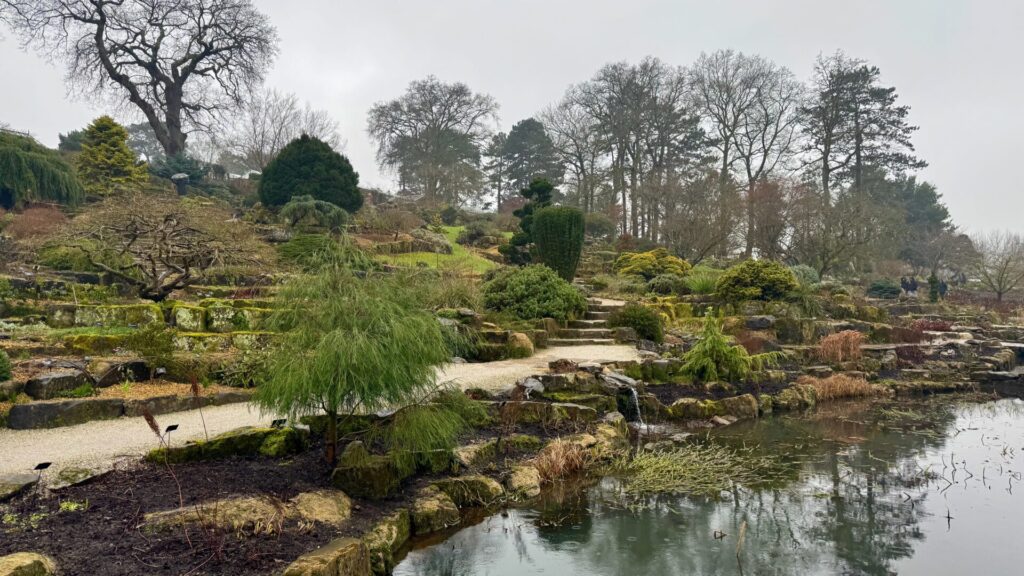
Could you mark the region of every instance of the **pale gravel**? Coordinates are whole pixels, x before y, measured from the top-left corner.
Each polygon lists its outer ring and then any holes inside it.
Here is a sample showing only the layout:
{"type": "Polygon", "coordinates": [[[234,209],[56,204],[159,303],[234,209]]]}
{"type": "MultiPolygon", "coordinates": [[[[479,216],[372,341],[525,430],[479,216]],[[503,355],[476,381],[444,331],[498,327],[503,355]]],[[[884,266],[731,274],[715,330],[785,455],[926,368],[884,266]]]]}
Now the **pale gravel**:
{"type": "MultiPolygon", "coordinates": [[[[136,458],[159,446],[158,440],[142,418],[123,418],[114,420],[91,422],[74,426],[42,430],[20,430],[0,429],[0,474],[29,472],[39,462],[52,462],[51,475],[64,468],[77,467],[108,469],[117,461],[136,458]]],[[[519,379],[544,371],[550,361],[563,358],[578,361],[608,362],[634,360],[638,358],[637,350],[630,345],[555,347],[541,350],[530,358],[475,364],[450,365],[439,371],[439,381],[455,383],[464,389],[477,388],[498,391],[509,388],[519,379]]],[[[203,408],[206,430],[210,436],[248,425],[268,425],[277,416],[260,414],[259,409],[246,403],[203,408]]],[[[180,428],[171,434],[171,442],[176,445],[189,440],[202,439],[205,435],[203,421],[198,410],[156,416],[161,428],[176,423],[180,428]]]]}

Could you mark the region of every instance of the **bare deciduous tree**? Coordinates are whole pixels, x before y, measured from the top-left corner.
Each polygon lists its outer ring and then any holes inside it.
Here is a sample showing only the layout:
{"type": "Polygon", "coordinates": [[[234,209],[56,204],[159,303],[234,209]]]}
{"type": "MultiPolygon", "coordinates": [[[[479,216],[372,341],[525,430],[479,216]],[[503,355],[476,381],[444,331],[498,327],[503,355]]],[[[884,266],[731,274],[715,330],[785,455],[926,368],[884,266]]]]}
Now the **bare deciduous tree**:
{"type": "Polygon", "coordinates": [[[338,123],[325,111],[312,108],[307,102],[303,107],[294,94],[284,94],[270,88],[254,95],[247,101],[232,123],[233,128],[223,144],[228,151],[243,162],[248,169],[261,172],[288,143],[304,134],[320,139],[337,150],[341,142],[338,123]]]}
{"type": "Polygon", "coordinates": [[[977,235],[972,238],[978,256],[975,269],[983,286],[996,294],[997,301],[1001,301],[1006,294],[1021,285],[1024,280],[1024,238],[1019,234],[1006,231],[994,231],[977,235]]]}
{"type": "Polygon", "coordinates": [[[168,157],[184,152],[188,132],[207,128],[226,111],[240,104],[261,82],[276,52],[277,32],[249,0],[0,0],[0,16],[18,33],[24,46],[34,47],[52,60],[66,63],[68,81],[81,95],[105,92],[137,109],[146,118],[168,157]]]}

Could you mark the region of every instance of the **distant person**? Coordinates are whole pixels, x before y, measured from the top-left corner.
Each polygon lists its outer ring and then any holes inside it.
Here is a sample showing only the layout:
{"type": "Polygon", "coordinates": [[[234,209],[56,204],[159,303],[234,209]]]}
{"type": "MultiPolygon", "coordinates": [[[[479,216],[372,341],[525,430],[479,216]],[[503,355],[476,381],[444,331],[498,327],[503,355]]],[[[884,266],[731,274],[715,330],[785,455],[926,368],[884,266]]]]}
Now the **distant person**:
{"type": "Polygon", "coordinates": [[[910,285],[908,280],[905,276],[901,276],[900,281],[900,285],[903,292],[909,295],[910,291],[910,285]]]}
{"type": "Polygon", "coordinates": [[[911,277],[908,282],[909,289],[908,294],[915,297],[917,296],[917,291],[919,287],[918,281],[917,281],[916,277],[911,277]]]}
{"type": "Polygon", "coordinates": [[[949,287],[946,281],[939,281],[938,290],[940,299],[945,299],[949,287]]]}

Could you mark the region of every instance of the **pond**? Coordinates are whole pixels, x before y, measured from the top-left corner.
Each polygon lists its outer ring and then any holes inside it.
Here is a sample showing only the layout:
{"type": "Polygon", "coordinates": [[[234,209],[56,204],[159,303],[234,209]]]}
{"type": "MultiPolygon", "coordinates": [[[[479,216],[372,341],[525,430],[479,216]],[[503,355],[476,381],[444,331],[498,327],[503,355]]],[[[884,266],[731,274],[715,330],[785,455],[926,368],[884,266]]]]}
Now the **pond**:
{"type": "Polygon", "coordinates": [[[775,458],[781,471],[770,486],[738,487],[715,498],[668,495],[628,497],[621,481],[611,477],[588,485],[563,486],[547,493],[530,508],[504,510],[439,541],[418,542],[394,571],[400,576],[645,575],[718,575],[867,574],[871,575],[1024,574],[1024,546],[1019,543],[1024,525],[1024,469],[1018,456],[1024,448],[1024,407],[1018,399],[979,403],[947,397],[904,403],[888,401],[832,403],[805,415],[769,417],[716,430],[700,441],[743,447],[775,458]]]}

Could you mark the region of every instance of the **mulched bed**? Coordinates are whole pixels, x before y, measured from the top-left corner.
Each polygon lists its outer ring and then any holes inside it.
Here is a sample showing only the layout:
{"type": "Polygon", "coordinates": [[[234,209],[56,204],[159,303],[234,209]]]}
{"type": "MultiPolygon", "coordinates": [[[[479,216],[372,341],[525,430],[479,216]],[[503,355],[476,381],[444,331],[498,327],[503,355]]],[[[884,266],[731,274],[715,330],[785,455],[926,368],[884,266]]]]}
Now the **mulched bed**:
{"type": "Polygon", "coordinates": [[[669,406],[678,399],[684,398],[711,399],[719,399],[746,394],[775,394],[788,387],[788,383],[782,382],[763,382],[758,385],[754,383],[732,384],[732,391],[719,387],[715,387],[709,390],[704,385],[680,384],[663,384],[653,385],[649,384],[645,387],[644,392],[652,394],[665,406],[669,406]]]}
{"type": "MultiPolygon", "coordinates": [[[[136,464],[116,470],[90,483],[51,493],[39,489],[0,507],[0,555],[23,551],[41,552],[56,559],[64,575],[154,575],[213,574],[235,576],[276,574],[299,556],[339,536],[363,534],[383,513],[407,503],[401,499],[379,503],[361,501],[353,504],[353,516],[341,530],[318,525],[302,530],[296,522],[286,523],[281,533],[269,536],[241,536],[231,533],[208,533],[196,528],[190,528],[191,547],[180,530],[158,534],[145,534],[139,527],[145,513],[178,508],[179,492],[166,467],[158,465],[136,464]],[[60,511],[60,502],[87,503],[87,508],[79,511],[60,511]],[[16,514],[19,522],[11,524],[11,514],[16,514]],[[33,526],[25,521],[34,514],[33,526]]],[[[329,470],[316,447],[290,460],[231,460],[176,465],[172,468],[180,481],[185,505],[233,496],[268,494],[285,500],[302,492],[328,487],[329,470]]]]}

